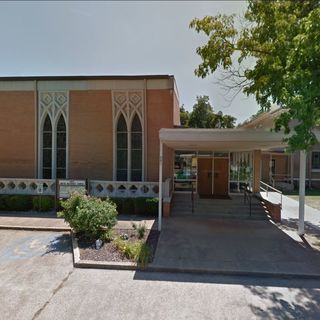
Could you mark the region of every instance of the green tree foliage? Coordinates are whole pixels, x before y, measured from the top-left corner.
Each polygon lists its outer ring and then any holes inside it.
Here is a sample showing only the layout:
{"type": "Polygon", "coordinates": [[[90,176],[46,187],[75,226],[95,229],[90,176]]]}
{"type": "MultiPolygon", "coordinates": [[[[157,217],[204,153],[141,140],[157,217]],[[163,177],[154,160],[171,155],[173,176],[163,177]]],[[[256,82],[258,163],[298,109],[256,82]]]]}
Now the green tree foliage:
{"type": "Polygon", "coordinates": [[[203,32],[208,38],[208,42],[197,49],[197,53],[201,56],[202,62],[195,71],[196,75],[203,78],[221,68],[227,75],[226,80],[232,80],[234,88],[238,88],[248,95],[254,95],[262,110],[269,110],[271,103],[275,103],[285,110],[276,121],[275,130],[283,129],[287,135],[284,139],[288,142],[290,150],[307,150],[318,141],[312,131],[319,122],[320,116],[320,0],[289,1],[277,0],[273,1],[249,0],[247,9],[242,19],[238,19],[236,26],[235,16],[218,15],[214,16],[207,16],[202,19],[194,19],[189,26],[199,33],[203,32]],[[289,122],[296,120],[293,128],[289,127],[289,122]]]}
{"type": "Polygon", "coordinates": [[[198,96],[197,101],[194,106],[189,118],[188,126],[194,128],[233,128],[235,124],[235,118],[229,115],[225,115],[221,112],[215,114],[210,102],[208,96],[198,96]]]}
{"type": "Polygon", "coordinates": [[[189,124],[190,114],[187,110],[186,111],[183,104],[180,108],[180,122],[182,126],[188,127],[189,124]]]}

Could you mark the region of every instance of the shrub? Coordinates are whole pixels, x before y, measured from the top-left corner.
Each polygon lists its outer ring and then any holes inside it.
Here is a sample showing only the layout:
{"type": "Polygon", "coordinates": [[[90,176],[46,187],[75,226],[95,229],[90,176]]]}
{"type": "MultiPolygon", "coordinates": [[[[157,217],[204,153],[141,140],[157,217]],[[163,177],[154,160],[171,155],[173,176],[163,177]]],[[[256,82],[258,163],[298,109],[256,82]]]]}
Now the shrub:
{"type": "Polygon", "coordinates": [[[141,241],[131,242],[117,238],[113,241],[113,243],[120,252],[124,254],[127,258],[136,262],[140,265],[140,266],[145,267],[150,260],[151,256],[151,250],[148,245],[141,241]]]}
{"type": "Polygon", "coordinates": [[[124,213],[123,212],[123,198],[111,198],[111,200],[116,206],[116,207],[118,214],[124,213]]]}
{"type": "Polygon", "coordinates": [[[12,211],[28,211],[32,209],[32,197],[27,195],[10,195],[12,196],[7,196],[5,199],[5,210],[12,211]]]}
{"type": "Polygon", "coordinates": [[[145,214],[146,212],[146,198],[141,197],[139,198],[134,198],[134,213],[137,215],[145,214]]]}
{"type": "Polygon", "coordinates": [[[59,212],[59,216],[64,218],[66,222],[68,222],[73,230],[77,233],[83,234],[85,238],[93,239],[97,239],[101,237],[111,230],[115,225],[117,221],[116,217],[117,213],[115,204],[108,200],[105,201],[78,193],[73,193],[69,199],[61,203],[64,211],[59,212]]]}
{"type": "Polygon", "coordinates": [[[7,195],[1,195],[0,198],[0,210],[8,210],[7,207],[7,200],[9,196],[7,195]]]}
{"type": "Polygon", "coordinates": [[[149,215],[153,215],[153,216],[157,215],[158,211],[158,205],[159,201],[158,198],[147,198],[146,201],[146,213],[149,215]]]}
{"type": "Polygon", "coordinates": [[[122,207],[122,213],[125,214],[134,214],[134,202],[132,198],[123,198],[122,207]]]}
{"type": "Polygon", "coordinates": [[[136,232],[139,239],[142,239],[144,237],[146,230],[147,230],[145,222],[144,224],[139,223],[138,226],[136,223],[132,223],[132,226],[133,228],[136,232]]]}
{"type": "Polygon", "coordinates": [[[51,210],[54,206],[54,198],[49,196],[36,196],[32,198],[33,206],[33,210],[39,211],[43,212],[51,210]]]}

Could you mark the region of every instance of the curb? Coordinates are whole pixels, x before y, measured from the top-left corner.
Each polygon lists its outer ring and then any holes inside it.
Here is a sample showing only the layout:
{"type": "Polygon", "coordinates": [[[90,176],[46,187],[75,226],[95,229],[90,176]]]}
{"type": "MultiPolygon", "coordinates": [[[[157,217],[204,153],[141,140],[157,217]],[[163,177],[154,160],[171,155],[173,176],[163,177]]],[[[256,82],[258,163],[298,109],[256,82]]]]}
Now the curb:
{"type": "Polygon", "coordinates": [[[0,225],[0,230],[16,230],[35,231],[51,231],[62,232],[66,232],[64,231],[70,232],[71,229],[68,227],[54,227],[28,226],[24,226],[16,225],[18,226],[6,225],[0,225]]]}
{"type": "Polygon", "coordinates": [[[75,268],[93,268],[104,269],[125,270],[140,270],[138,267],[137,263],[131,262],[116,262],[118,263],[112,262],[102,261],[84,260],[80,260],[80,252],[77,239],[74,236],[73,232],[71,230],[71,236],[73,252],[73,264],[75,268]]]}
{"type": "Polygon", "coordinates": [[[109,262],[105,261],[83,260],[80,259],[80,253],[77,240],[74,236],[73,232],[71,230],[71,236],[73,251],[73,264],[75,268],[103,269],[120,270],[128,270],[148,272],[175,273],[180,273],[203,274],[219,276],[239,276],[271,278],[292,279],[320,279],[320,274],[302,274],[282,273],[264,272],[248,271],[226,270],[201,269],[168,267],[152,265],[152,263],[144,268],[139,267],[137,263],[131,262],[109,262]]]}
{"type": "Polygon", "coordinates": [[[320,274],[303,274],[281,273],[265,272],[249,271],[227,270],[200,269],[167,267],[153,266],[152,264],[142,271],[158,272],[169,273],[185,273],[198,274],[198,275],[202,274],[220,276],[236,276],[253,277],[270,278],[293,279],[320,279],[320,274]]]}

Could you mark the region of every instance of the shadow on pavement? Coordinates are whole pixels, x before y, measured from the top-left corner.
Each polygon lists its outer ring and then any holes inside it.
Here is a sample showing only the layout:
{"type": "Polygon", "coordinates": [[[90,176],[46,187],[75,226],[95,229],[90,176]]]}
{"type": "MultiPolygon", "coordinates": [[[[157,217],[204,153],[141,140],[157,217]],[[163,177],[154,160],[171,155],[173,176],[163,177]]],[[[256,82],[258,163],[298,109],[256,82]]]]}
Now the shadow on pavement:
{"type": "MultiPolygon", "coordinates": [[[[282,218],[281,225],[285,228],[287,227],[294,230],[298,230],[298,219],[288,218],[289,219],[282,218]]],[[[316,225],[308,221],[305,221],[305,229],[306,233],[315,234],[320,234],[320,228],[316,225]]]]}
{"type": "Polygon", "coordinates": [[[303,284],[303,288],[291,289],[291,293],[290,302],[288,302],[288,297],[285,297],[279,290],[262,286],[246,286],[252,294],[259,297],[263,302],[263,307],[262,309],[260,302],[258,306],[250,302],[249,306],[254,315],[259,319],[319,319],[320,315],[320,308],[319,304],[320,300],[320,292],[319,288],[305,288],[305,284],[303,284]]]}
{"type": "Polygon", "coordinates": [[[57,236],[51,240],[50,241],[46,247],[46,251],[41,255],[44,256],[50,254],[60,254],[71,253],[72,251],[72,247],[71,238],[69,234],[65,233],[58,236],[57,236]]]}
{"type": "Polygon", "coordinates": [[[314,289],[318,289],[317,293],[317,297],[320,298],[320,279],[312,279],[308,280],[304,279],[296,279],[292,277],[284,278],[271,277],[243,276],[239,275],[235,276],[231,275],[221,275],[194,273],[149,272],[140,270],[135,272],[133,279],[141,281],[158,281],[181,282],[200,283],[219,284],[242,285],[249,288],[261,287],[261,296],[263,293],[263,288],[270,287],[298,288],[314,289]]]}

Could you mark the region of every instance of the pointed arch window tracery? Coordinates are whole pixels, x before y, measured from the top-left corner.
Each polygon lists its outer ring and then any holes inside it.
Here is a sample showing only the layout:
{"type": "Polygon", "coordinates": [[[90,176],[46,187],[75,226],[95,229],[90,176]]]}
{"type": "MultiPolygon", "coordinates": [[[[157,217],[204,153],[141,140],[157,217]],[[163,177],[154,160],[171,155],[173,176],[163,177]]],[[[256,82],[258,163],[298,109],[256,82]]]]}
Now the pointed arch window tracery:
{"type": "Polygon", "coordinates": [[[144,181],[144,108],[143,91],[136,90],[138,91],[113,91],[113,113],[115,138],[114,141],[114,179],[120,181],[144,181]]]}

